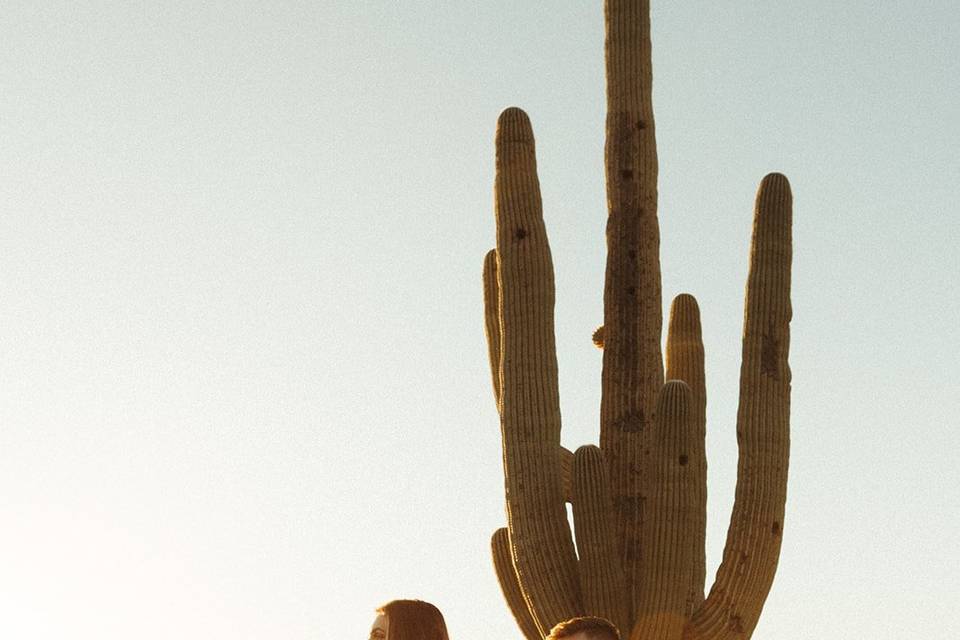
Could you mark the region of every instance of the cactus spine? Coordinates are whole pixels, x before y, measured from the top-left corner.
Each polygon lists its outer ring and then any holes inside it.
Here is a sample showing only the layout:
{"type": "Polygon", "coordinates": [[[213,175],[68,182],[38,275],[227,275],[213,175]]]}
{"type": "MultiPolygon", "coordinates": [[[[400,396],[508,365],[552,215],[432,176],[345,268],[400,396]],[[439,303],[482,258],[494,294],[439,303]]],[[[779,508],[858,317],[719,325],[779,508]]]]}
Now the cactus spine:
{"type": "Polygon", "coordinates": [[[737,433],[739,456],[736,495],[721,566],[708,596],[704,599],[706,494],[704,357],[698,308],[694,297],[683,293],[673,301],[666,344],[666,377],[660,344],[662,327],[657,204],[657,161],[652,102],[649,0],[605,0],[607,100],[606,167],[608,210],[604,324],[593,338],[603,351],[600,447],[586,446],[571,454],[560,446],[560,422],[554,326],[554,275],[541,204],[532,128],[526,114],[515,107],[503,111],[497,124],[495,198],[496,248],[487,254],[483,268],[485,320],[495,401],[500,414],[508,527],[496,530],[491,543],[496,572],[510,609],[527,639],[541,638],[554,624],[579,614],[609,617],[631,640],[705,640],[750,638],[774,578],[782,533],[789,445],[790,370],[787,361],[789,346],[792,195],[785,176],[770,173],[757,191],[746,298],[737,433]],[[565,501],[572,501],[576,548],[566,514],[565,501]]]}

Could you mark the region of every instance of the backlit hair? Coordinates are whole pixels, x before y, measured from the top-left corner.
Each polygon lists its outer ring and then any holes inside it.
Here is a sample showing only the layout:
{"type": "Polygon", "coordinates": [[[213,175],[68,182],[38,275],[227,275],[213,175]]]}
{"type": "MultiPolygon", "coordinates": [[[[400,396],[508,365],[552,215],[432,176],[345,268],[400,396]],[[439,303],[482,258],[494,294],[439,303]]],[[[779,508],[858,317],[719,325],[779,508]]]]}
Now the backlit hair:
{"type": "Polygon", "coordinates": [[[388,619],[388,640],[449,640],[444,618],[439,610],[432,604],[418,600],[405,600],[401,599],[389,602],[378,608],[376,613],[386,615],[388,619]]]}
{"type": "Polygon", "coordinates": [[[608,620],[601,617],[585,616],[571,619],[554,626],[545,640],[558,640],[572,636],[578,633],[584,633],[589,640],[620,640],[620,634],[616,627],[608,620]]]}

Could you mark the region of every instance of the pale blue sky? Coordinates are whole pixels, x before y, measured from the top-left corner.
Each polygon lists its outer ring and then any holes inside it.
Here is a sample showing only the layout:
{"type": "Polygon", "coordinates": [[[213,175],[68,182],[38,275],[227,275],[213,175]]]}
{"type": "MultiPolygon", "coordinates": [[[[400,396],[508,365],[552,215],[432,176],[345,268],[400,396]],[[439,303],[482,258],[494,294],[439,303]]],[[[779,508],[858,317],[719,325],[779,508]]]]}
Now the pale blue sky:
{"type": "MultiPolygon", "coordinates": [[[[7,1],[0,15],[0,474],[0,636],[20,639],[365,638],[374,606],[394,597],[427,598],[445,611],[453,640],[520,638],[499,593],[487,552],[490,533],[504,523],[498,423],[490,392],[481,311],[480,266],[492,239],[493,124],[504,106],[523,106],[534,121],[546,218],[557,272],[557,326],[565,445],[597,441],[600,358],[589,337],[600,320],[604,256],[602,3],[598,2],[322,2],[109,3],[7,1]]],[[[776,169],[790,176],[795,196],[792,461],[782,560],[756,639],[956,637],[960,623],[954,601],[960,592],[958,416],[960,185],[960,14],[953,0],[866,2],[653,2],[654,98],[660,159],[660,206],[665,299],[687,290],[701,301],[707,354],[710,486],[709,575],[718,563],[733,493],[739,336],[753,194],[761,176],[776,169]]]]}

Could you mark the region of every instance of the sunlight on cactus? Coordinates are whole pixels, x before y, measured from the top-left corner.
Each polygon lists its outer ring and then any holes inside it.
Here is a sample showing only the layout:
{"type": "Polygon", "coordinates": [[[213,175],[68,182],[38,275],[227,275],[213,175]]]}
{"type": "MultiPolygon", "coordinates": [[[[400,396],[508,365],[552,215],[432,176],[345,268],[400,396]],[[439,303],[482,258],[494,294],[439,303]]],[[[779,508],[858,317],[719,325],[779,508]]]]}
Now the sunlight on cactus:
{"type": "Polygon", "coordinates": [[[527,639],[541,638],[557,623],[584,613],[608,618],[631,640],[750,638],[775,574],[782,536],[788,460],[790,387],[789,348],[792,193],[786,177],[775,173],[763,178],[756,197],[745,308],[737,435],[739,454],[736,495],[722,561],[708,596],[704,597],[706,492],[704,356],[698,307],[694,297],[682,293],[672,303],[665,356],[661,353],[662,311],[657,212],[657,160],[652,100],[649,1],[609,0],[605,1],[607,102],[605,159],[608,209],[604,322],[592,338],[603,351],[600,447],[585,445],[572,454],[560,446],[560,419],[554,322],[554,274],[541,205],[532,128],[526,113],[514,107],[503,111],[497,124],[495,197],[496,248],[487,254],[483,268],[485,317],[494,393],[501,422],[508,526],[493,533],[492,547],[495,569],[509,607],[527,639]],[[566,501],[572,502],[576,541],[567,518],[566,501]]]}

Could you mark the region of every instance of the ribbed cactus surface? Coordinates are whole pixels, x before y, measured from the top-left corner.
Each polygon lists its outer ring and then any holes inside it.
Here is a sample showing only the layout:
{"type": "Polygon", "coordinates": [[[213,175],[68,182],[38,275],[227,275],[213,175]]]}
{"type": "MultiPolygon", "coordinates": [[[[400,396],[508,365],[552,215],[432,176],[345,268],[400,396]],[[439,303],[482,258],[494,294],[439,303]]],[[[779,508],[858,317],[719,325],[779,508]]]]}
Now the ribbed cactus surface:
{"type": "Polygon", "coordinates": [[[665,354],[661,353],[662,306],[657,211],[657,160],[653,118],[649,0],[609,0],[605,1],[607,98],[606,173],[608,209],[604,324],[593,338],[603,351],[600,447],[585,445],[572,454],[560,446],[560,419],[554,320],[554,273],[542,210],[532,125],[521,109],[505,109],[497,124],[495,197],[496,247],[486,255],[483,270],[485,316],[494,398],[500,415],[508,527],[496,530],[491,543],[495,569],[507,602],[526,638],[542,638],[554,624],[577,615],[598,615],[616,622],[624,638],[638,640],[750,638],[775,574],[783,528],[789,443],[790,370],[787,361],[789,346],[792,193],[785,177],[774,173],[764,178],[757,193],[745,307],[740,392],[736,430],[739,452],[736,494],[723,559],[709,594],[704,598],[706,505],[706,394],[700,314],[695,298],[683,293],[672,301],[665,354]],[[567,518],[567,501],[571,501],[576,541],[567,518]]]}

